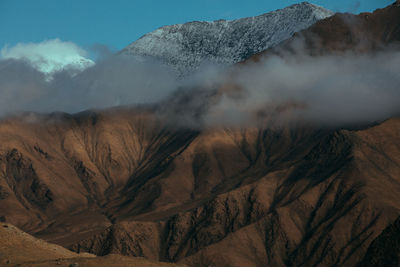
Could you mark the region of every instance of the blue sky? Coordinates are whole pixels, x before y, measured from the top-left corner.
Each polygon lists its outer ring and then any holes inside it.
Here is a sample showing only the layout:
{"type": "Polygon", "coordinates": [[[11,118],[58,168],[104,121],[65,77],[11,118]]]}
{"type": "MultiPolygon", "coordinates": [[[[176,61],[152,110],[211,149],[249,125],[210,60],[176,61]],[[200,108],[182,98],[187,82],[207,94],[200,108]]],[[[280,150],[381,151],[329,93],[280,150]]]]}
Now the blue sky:
{"type": "MultiPolygon", "coordinates": [[[[200,1],[182,0],[149,0],[145,1],[127,0],[98,0],[94,1],[90,0],[0,0],[0,48],[7,44],[13,47],[16,43],[39,42],[50,39],[58,38],[65,41],[71,41],[85,48],[98,44],[108,45],[113,51],[121,49],[144,34],[161,26],[198,20],[232,19],[260,14],[281,8],[299,2],[287,0],[280,1],[264,0],[204,0],[200,1]]],[[[391,4],[395,0],[363,0],[359,1],[349,0],[315,0],[310,2],[335,11],[356,13],[373,10],[391,4]]]]}

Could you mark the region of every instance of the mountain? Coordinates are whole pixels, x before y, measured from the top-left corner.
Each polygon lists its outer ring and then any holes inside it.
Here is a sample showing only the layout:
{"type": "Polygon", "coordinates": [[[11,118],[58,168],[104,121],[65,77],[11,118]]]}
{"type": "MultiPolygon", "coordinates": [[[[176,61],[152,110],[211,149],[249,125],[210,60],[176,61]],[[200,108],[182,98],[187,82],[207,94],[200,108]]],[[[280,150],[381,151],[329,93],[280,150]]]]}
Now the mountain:
{"type": "Polygon", "coordinates": [[[126,196],[118,205],[114,224],[103,231],[70,246],[73,250],[82,252],[86,251],[100,255],[115,253],[148,257],[152,259],[183,262],[192,266],[266,266],[308,266],[355,265],[365,254],[369,244],[399,213],[399,147],[391,145],[400,143],[400,119],[392,119],[376,126],[360,130],[324,131],[309,129],[274,131],[260,129],[236,131],[229,129],[200,134],[183,152],[173,158],[171,164],[162,172],[153,176],[133,176],[138,183],[142,177],[154,177],[127,189],[126,196]]]}
{"type": "MultiPolygon", "coordinates": [[[[37,237],[81,253],[87,252],[101,256],[117,254],[147,258],[151,260],[182,263],[192,266],[353,266],[366,263],[396,264],[398,252],[398,220],[400,211],[400,117],[394,117],[372,123],[331,127],[309,124],[279,122],[277,126],[267,119],[258,125],[243,127],[184,127],[171,118],[166,121],[164,107],[152,106],[142,106],[133,108],[122,107],[100,111],[89,111],[71,115],[62,113],[44,114],[28,114],[5,118],[0,121],[0,221],[11,223],[37,237]]],[[[240,64],[259,60],[270,55],[291,56],[299,52],[294,45],[301,41],[303,51],[315,56],[334,52],[339,54],[345,52],[370,53],[387,49],[397,49],[400,9],[398,3],[371,13],[357,15],[339,14],[321,21],[281,44],[240,64]],[[345,46],[336,46],[341,41],[331,38],[332,34],[339,37],[350,36],[345,46]],[[370,35],[363,43],[364,50],[356,38],[361,33],[370,35]],[[343,24],[343,18],[362,23],[343,24]]],[[[199,94],[177,92],[171,115],[189,112],[181,106],[196,103],[191,111],[196,115],[218,98],[220,87],[207,96],[204,103],[199,94]]]]}
{"type": "Polygon", "coordinates": [[[78,254],[56,245],[47,243],[42,240],[37,239],[10,224],[0,223],[0,240],[2,240],[0,247],[0,262],[1,266],[19,266],[23,267],[34,266],[38,267],[53,266],[126,266],[138,266],[159,267],[163,266],[167,267],[179,266],[172,264],[152,262],[141,258],[126,257],[118,255],[111,255],[104,257],[97,257],[89,253],[78,254]]]}
{"type": "Polygon", "coordinates": [[[399,26],[400,22],[399,10],[400,4],[397,2],[387,7],[375,10],[373,13],[362,13],[356,16],[348,13],[338,13],[326,19],[317,22],[307,29],[297,32],[290,38],[281,43],[279,46],[273,47],[249,59],[251,61],[257,61],[264,56],[278,55],[282,56],[286,53],[292,53],[292,56],[296,54],[307,54],[315,56],[324,55],[334,53],[341,53],[350,51],[354,53],[362,53],[382,51],[389,47],[394,49],[400,40],[400,30],[399,26]]]}
{"type": "Polygon", "coordinates": [[[230,65],[244,60],[291,37],[296,32],[309,27],[317,21],[333,15],[332,11],[304,2],[283,9],[253,17],[244,18],[236,20],[219,20],[211,22],[192,22],[162,27],[145,35],[122,50],[121,53],[142,57],[151,57],[166,63],[171,66],[180,74],[191,73],[203,64],[210,63],[226,65],[230,65]]]}
{"type": "Polygon", "coordinates": [[[27,119],[10,119],[1,123],[0,131],[1,147],[0,212],[2,220],[15,224],[45,240],[68,247],[78,252],[88,252],[99,255],[118,254],[145,257],[152,260],[181,262],[193,266],[221,265],[240,266],[287,265],[353,265],[363,258],[370,243],[399,215],[400,153],[400,119],[393,119],[357,130],[345,129],[321,129],[309,127],[273,129],[268,128],[218,129],[205,131],[175,130],[163,125],[150,111],[130,110],[111,111],[70,115],[56,114],[27,119]]]}

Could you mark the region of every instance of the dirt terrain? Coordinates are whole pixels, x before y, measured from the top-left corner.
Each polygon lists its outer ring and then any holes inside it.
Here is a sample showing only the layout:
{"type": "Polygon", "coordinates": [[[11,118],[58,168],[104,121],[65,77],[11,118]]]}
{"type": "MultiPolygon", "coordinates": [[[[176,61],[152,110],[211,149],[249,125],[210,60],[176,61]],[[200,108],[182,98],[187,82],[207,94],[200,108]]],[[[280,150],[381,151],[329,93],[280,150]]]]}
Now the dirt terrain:
{"type": "Polygon", "coordinates": [[[96,257],[95,255],[86,253],[78,254],[70,251],[60,246],[48,243],[42,240],[33,237],[10,224],[0,223],[0,238],[2,241],[0,244],[0,266],[19,266],[24,267],[33,266],[37,267],[70,266],[126,266],[146,266],[150,267],[163,266],[179,266],[173,264],[154,262],[139,258],[128,257],[119,255],[110,255],[103,257],[96,257]]]}

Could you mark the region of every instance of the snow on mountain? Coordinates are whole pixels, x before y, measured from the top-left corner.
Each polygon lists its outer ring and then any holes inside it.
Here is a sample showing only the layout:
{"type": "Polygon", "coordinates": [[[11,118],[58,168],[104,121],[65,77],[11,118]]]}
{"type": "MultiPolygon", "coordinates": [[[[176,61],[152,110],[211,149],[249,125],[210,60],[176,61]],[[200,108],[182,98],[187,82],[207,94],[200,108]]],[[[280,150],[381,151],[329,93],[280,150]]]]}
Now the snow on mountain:
{"type": "Polygon", "coordinates": [[[132,55],[140,58],[151,57],[166,63],[175,69],[180,75],[189,73],[206,63],[213,63],[225,65],[236,63],[277,44],[291,37],[294,33],[310,26],[319,20],[334,15],[331,11],[309,3],[303,2],[272,12],[253,17],[244,18],[236,20],[219,20],[211,22],[192,22],[162,27],[145,35],[125,48],[121,53],[132,55]]]}

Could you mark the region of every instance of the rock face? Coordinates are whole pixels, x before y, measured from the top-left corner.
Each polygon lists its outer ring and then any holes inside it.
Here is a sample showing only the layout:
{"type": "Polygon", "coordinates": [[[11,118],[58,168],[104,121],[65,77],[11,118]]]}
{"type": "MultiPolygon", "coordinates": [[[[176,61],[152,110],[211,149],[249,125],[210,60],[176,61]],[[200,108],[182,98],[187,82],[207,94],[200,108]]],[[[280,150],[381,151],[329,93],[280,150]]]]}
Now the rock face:
{"type": "Polygon", "coordinates": [[[197,69],[201,64],[210,63],[229,65],[242,61],[289,38],[296,32],[307,28],[319,20],[333,15],[332,11],[304,2],[286,8],[258,16],[229,21],[221,20],[210,22],[193,22],[162,27],[145,35],[125,48],[122,53],[138,56],[151,57],[166,63],[171,66],[181,75],[189,73],[197,69]]]}

